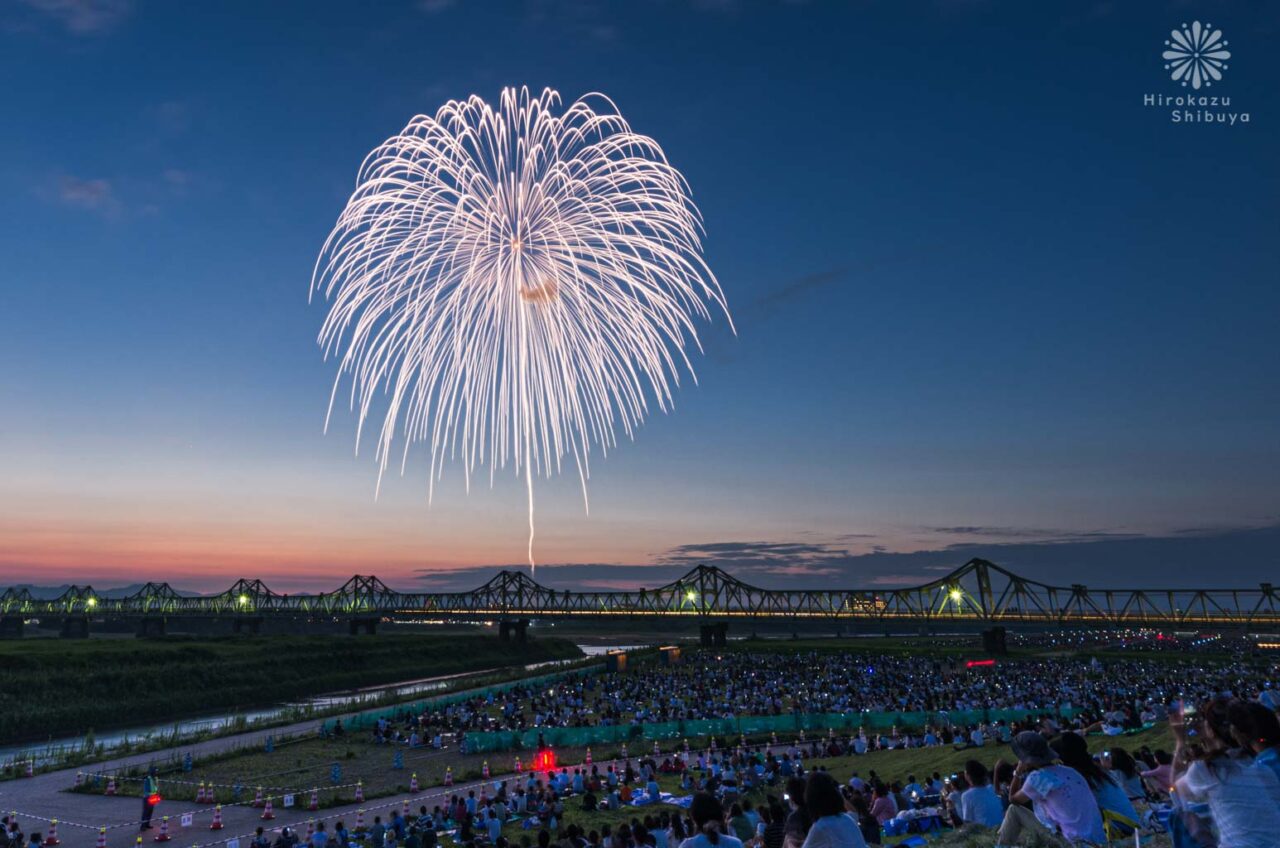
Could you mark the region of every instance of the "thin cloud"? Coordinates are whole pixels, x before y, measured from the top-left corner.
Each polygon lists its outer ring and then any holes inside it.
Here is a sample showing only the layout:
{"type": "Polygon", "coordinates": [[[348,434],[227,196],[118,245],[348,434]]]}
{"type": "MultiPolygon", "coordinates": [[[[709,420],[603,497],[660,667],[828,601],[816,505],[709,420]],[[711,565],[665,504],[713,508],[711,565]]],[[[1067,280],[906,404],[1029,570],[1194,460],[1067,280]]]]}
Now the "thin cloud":
{"type": "Polygon", "coordinates": [[[111,182],[103,178],[84,179],[71,175],[63,174],[58,177],[48,194],[59,204],[72,208],[108,215],[114,214],[119,211],[120,205],[111,182]]]}
{"type": "Polygon", "coordinates": [[[55,21],[71,34],[83,36],[96,35],[110,30],[132,12],[132,0],[19,0],[26,6],[55,21]]]}

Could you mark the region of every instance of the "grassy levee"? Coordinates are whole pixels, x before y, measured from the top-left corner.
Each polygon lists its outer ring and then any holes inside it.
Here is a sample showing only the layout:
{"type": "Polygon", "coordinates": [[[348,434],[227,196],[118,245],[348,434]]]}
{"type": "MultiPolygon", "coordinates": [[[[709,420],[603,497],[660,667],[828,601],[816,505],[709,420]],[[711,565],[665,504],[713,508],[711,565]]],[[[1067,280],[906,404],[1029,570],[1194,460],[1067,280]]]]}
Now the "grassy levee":
{"type": "Polygon", "coordinates": [[[506,643],[489,636],[387,635],[363,638],[336,636],[278,636],[199,639],[175,637],[161,640],[18,640],[0,643],[0,741],[32,742],[114,728],[172,721],[217,711],[259,707],[334,691],[428,677],[508,667],[582,656],[575,644],[556,638],[541,638],[525,644],[506,643]]]}

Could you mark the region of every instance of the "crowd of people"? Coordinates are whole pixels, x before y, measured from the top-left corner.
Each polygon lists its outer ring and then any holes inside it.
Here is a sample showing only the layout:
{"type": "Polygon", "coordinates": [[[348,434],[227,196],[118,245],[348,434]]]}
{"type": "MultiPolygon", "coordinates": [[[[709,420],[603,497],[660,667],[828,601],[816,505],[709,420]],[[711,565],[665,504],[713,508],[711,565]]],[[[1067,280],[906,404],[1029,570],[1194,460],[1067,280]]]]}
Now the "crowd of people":
{"type": "Polygon", "coordinates": [[[440,744],[443,737],[479,731],[567,728],[814,713],[934,713],[939,726],[949,726],[948,713],[1000,709],[1033,710],[1060,714],[1064,707],[1078,717],[1075,729],[1088,729],[1106,724],[1114,733],[1162,719],[1169,702],[1180,699],[1197,701],[1219,692],[1256,694],[1270,687],[1270,679],[1255,665],[1243,661],[1171,663],[1167,661],[1129,658],[1102,661],[1068,657],[1002,662],[995,665],[967,667],[964,662],[899,655],[758,653],[738,652],[719,654],[704,650],[690,653],[682,665],[645,667],[623,675],[582,674],[543,686],[520,686],[412,713],[405,712],[377,727],[378,737],[413,745],[440,744]]]}

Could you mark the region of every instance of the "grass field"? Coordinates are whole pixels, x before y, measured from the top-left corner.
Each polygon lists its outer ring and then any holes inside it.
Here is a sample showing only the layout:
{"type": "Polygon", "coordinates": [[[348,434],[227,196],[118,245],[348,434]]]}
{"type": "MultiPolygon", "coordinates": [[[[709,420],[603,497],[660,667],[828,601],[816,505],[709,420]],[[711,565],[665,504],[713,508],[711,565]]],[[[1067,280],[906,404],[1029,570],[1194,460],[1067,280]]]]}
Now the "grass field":
{"type": "Polygon", "coordinates": [[[0,739],[10,742],[33,741],[125,726],[166,722],[212,712],[268,705],[334,691],[427,677],[515,666],[582,655],[574,643],[546,637],[523,644],[507,643],[490,636],[385,635],[369,638],[338,636],[282,636],[199,639],[176,637],[154,640],[19,640],[0,642],[0,739]]]}
{"type": "MultiPolygon", "coordinates": [[[[808,767],[823,765],[838,781],[845,782],[856,772],[864,778],[873,771],[885,782],[904,781],[912,774],[922,778],[935,772],[945,775],[961,772],[966,759],[977,758],[990,768],[997,758],[1014,759],[1007,745],[990,744],[982,748],[958,751],[945,747],[939,747],[901,751],[876,751],[866,755],[806,760],[808,767]]],[[[575,823],[587,830],[598,829],[605,824],[613,826],[631,819],[676,808],[658,805],[612,811],[583,812],[572,802],[568,802],[562,827],[575,823]]],[[[1117,746],[1133,750],[1145,745],[1153,749],[1172,750],[1173,738],[1166,725],[1161,725],[1124,737],[1088,737],[1089,747],[1094,752],[1117,746]]],[[[948,845],[976,848],[994,845],[993,834],[948,837],[948,845]]],[[[662,790],[677,796],[681,794],[678,778],[665,776],[659,780],[662,790]]],[[[517,845],[519,836],[526,832],[519,822],[508,824],[503,833],[517,845]]],[[[748,796],[758,804],[770,793],[780,794],[781,788],[757,791],[748,796]]]]}

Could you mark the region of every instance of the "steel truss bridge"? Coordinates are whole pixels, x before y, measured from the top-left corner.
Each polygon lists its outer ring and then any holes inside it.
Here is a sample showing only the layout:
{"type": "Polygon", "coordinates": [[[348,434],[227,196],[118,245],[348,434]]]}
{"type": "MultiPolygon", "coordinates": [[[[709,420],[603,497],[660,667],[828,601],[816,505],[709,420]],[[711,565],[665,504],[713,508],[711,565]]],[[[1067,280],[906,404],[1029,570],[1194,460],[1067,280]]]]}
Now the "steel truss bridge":
{"type": "Polygon", "coordinates": [[[715,567],[698,566],[679,579],[658,588],[629,591],[577,591],[549,589],[522,572],[503,571],[475,590],[458,592],[399,592],[370,576],[355,576],[333,592],[281,595],[259,580],[242,579],[220,594],[195,596],[181,594],[165,583],[149,583],[125,598],[100,594],[87,586],[72,586],[56,599],[38,599],[25,589],[6,589],[0,596],[0,633],[15,635],[27,619],[60,618],[67,622],[63,635],[85,635],[89,619],[136,619],[143,635],[164,632],[165,620],[188,618],[228,619],[255,632],[264,619],[345,619],[353,630],[373,632],[379,620],[501,621],[503,637],[514,631],[520,638],[529,619],[587,620],[650,619],[688,620],[720,629],[729,621],[824,620],[838,624],[949,624],[1198,628],[1280,629],[1280,597],[1269,582],[1254,589],[1095,589],[1083,585],[1055,586],[1027,579],[984,559],[973,559],[942,578],[916,587],[885,589],[778,590],[755,587],[715,567]]]}

